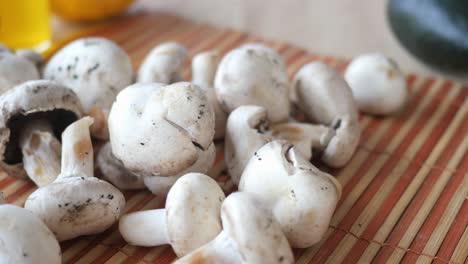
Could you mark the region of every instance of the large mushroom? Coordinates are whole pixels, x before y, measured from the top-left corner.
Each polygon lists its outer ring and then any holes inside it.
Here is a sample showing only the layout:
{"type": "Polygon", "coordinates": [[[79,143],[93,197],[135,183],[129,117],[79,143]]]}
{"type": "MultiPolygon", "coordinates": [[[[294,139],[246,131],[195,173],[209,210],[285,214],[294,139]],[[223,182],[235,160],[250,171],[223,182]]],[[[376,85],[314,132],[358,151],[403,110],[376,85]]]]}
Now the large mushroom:
{"type": "Polygon", "coordinates": [[[137,82],[158,82],[160,83],[169,84],[182,81],[181,72],[184,62],[187,56],[187,51],[184,46],[176,42],[167,42],[158,45],[151,50],[142,63],[138,71],[137,78],[137,82]]]}
{"type": "Polygon", "coordinates": [[[253,194],[261,200],[272,212],[275,218],[279,223],[284,233],[292,247],[303,248],[309,247],[320,241],[326,231],[341,194],[341,185],[329,174],[322,172],[305,159],[301,155],[291,144],[284,141],[272,141],[264,146],[254,154],[243,172],[239,186],[239,190],[253,194]]]}
{"type": "Polygon", "coordinates": [[[109,228],[119,217],[125,205],[125,199],[121,192],[108,182],[93,177],[93,150],[89,130],[93,118],[85,117],[73,123],[65,129],[62,135],[62,168],[61,173],[54,182],[38,189],[27,198],[25,208],[31,211],[41,219],[52,231],[59,241],[68,240],[79,236],[99,233],[109,228]]]}
{"type": "Polygon", "coordinates": [[[212,241],[175,262],[176,264],[191,263],[213,263],[236,264],[241,263],[245,264],[250,263],[262,264],[279,263],[294,263],[294,256],[286,238],[282,232],[280,227],[273,217],[270,212],[266,210],[258,200],[246,193],[238,192],[227,197],[224,201],[221,208],[221,216],[223,229],[221,233],[212,241]]]}
{"type": "Polygon", "coordinates": [[[38,263],[59,264],[62,262],[61,257],[61,250],[58,242],[54,235],[42,221],[31,212],[20,207],[4,203],[1,193],[0,194],[0,263],[13,264],[20,263],[29,264],[38,263]]]}
{"type": "Polygon", "coordinates": [[[14,54],[9,52],[6,48],[2,50],[0,47],[0,95],[15,86],[27,81],[40,79],[40,75],[38,70],[32,62],[25,58],[14,54]]]}
{"type": "Polygon", "coordinates": [[[259,44],[248,44],[235,49],[226,54],[221,61],[217,70],[215,80],[215,88],[218,99],[223,110],[229,113],[238,107],[244,105],[256,105],[261,106],[267,109],[268,115],[273,123],[287,121],[289,114],[289,83],[287,71],[284,63],[279,55],[274,50],[259,44]]]}
{"type": "Polygon", "coordinates": [[[38,186],[43,186],[53,181],[60,172],[60,151],[61,145],[59,139],[62,132],[67,126],[81,116],[81,106],[75,93],[68,88],[55,82],[44,80],[26,82],[17,86],[0,96],[0,167],[9,174],[19,177],[29,176],[38,186]]]}
{"type": "Polygon", "coordinates": [[[154,194],[158,196],[166,196],[171,188],[179,178],[186,174],[191,173],[201,173],[206,174],[212,166],[216,157],[216,149],[214,143],[211,143],[207,150],[203,150],[197,149],[198,157],[196,161],[193,165],[179,173],[175,175],[169,176],[143,176],[144,185],[154,194]]]}
{"type": "Polygon", "coordinates": [[[321,159],[328,165],[334,167],[343,167],[349,160],[356,149],[360,139],[361,129],[358,118],[358,110],[356,105],[350,88],[342,76],[337,71],[323,63],[318,62],[314,62],[306,65],[301,68],[294,78],[294,89],[297,96],[297,105],[311,121],[327,126],[335,130],[335,134],[330,140],[323,152],[321,159]]]}
{"type": "Polygon", "coordinates": [[[47,64],[44,69],[44,78],[57,81],[71,88],[79,97],[85,112],[94,118],[95,122],[91,130],[93,136],[102,139],[108,139],[107,120],[108,113],[117,94],[124,88],[133,82],[133,71],[130,59],[125,51],[116,44],[108,39],[96,37],[78,39],[72,42],[63,48],[54,55],[47,64]]]}
{"type": "Polygon", "coordinates": [[[331,139],[334,135],[334,131],[326,126],[303,123],[280,123],[271,125],[266,109],[259,106],[240,106],[230,114],[227,123],[225,142],[225,159],[229,173],[233,182],[237,185],[239,183],[243,170],[254,153],[264,145],[274,139],[284,139],[296,145],[299,151],[309,160],[324,150],[331,139]]]}
{"type": "Polygon", "coordinates": [[[181,82],[170,85],[166,85],[158,83],[138,83],[128,87],[120,93],[112,107],[109,117],[110,140],[113,154],[120,160],[128,170],[140,176],[167,176],[176,175],[194,164],[199,157],[199,150],[206,151],[212,143],[214,132],[214,113],[203,91],[197,86],[187,82],[181,82]]]}
{"type": "Polygon", "coordinates": [[[225,198],[224,193],[215,181],[206,175],[197,173],[189,173],[178,179],[170,191],[167,197],[165,209],[159,209],[136,212],[121,216],[119,223],[119,230],[125,240],[132,245],[145,246],[156,246],[170,243],[177,256],[181,257],[202,246],[210,241],[220,233],[222,228],[219,216],[221,205],[225,198]]]}
{"type": "Polygon", "coordinates": [[[378,53],[360,55],[352,60],[345,73],[345,78],[351,88],[355,100],[360,110],[370,114],[383,115],[393,114],[401,110],[405,104],[408,93],[405,75],[401,71],[396,62],[382,54],[378,53]]]}

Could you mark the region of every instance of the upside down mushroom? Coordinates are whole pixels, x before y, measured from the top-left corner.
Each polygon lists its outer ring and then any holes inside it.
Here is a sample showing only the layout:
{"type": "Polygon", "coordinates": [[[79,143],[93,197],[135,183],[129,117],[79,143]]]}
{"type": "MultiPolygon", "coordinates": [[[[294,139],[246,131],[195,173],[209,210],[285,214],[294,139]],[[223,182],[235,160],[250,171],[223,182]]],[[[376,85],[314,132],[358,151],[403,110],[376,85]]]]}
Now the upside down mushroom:
{"type": "Polygon", "coordinates": [[[121,192],[108,182],[93,177],[93,151],[89,129],[93,122],[91,117],[85,117],[69,125],[62,134],[62,156],[61,173],[54,182],[38,189],[27,198],[25,208],[31,211],[43,221],[55,235],[59,241],[62,241],[85,235],[97,234],[107,229],[118,220],[125,205],[125,199],[121,192]]]}
{"type": "Polygon", "coordinates": [[[71,123],[81,116],[82,109],[76,94],[68,88],[55,82],[45,80],[27,81],[17,86],[0,96],[0,167],[10,174],[19,177],[26,177],[26,175],[39,186],[43,186],[53,181],[60,172],[60,160],[61,144],[58,138],[64,129],[71,123]]]}

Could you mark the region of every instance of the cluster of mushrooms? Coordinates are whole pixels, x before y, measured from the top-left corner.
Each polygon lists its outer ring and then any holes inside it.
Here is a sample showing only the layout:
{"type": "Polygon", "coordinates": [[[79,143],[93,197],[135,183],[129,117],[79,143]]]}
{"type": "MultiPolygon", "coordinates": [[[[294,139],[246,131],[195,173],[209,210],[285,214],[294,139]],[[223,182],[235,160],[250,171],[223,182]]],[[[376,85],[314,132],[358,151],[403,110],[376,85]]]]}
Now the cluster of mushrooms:
{"type": "Polygon", "coordinates": [[[175,42],[164,43],[155,47],[148,55],[136,73],[126,52],[110,40],[94,37],[73,41],[58,52],[46,63],[32,51],[15,52],[0,46],[0,149],[0,167],[11,175],[31,179],[39,188],[29,196],[23,208],[5,204],[0,205],[0,263],[61,263],[61,254],[58,242],[102,232],[118,221],[120,234],[129,244],[150,247],[169,243],[179,258],[175,263],[294,263],[292,248],[307,248],[320,241],[328,227],[341,193],[341,186],[333,176],[318,169],[313,163],[320,162],[334,168],[342,167],[350,160],[358,145],[361,132],[358,117],[358,109],[371,114],[384,115],[398,112],[404,105],[407,94],[405,77],[393,61],[380,54],[358,56],[349,66],[344,78],[330,66],[315,61],[302,67],[291,82],[288,78],[285,62],[275,50],[260,44],[245,44],[227,53],[221,60],[215,51],[203,52],[192,57],[192,82],[182,81],[181,72],[188,55],[186,48],[175,42]],[[121,190],[146,189],[158,196],[166,197],[165,208],[124,214],[125,200],[121,190]],[[216,154],[215,142],[223,142],[226,168],[232,182],[239,190],[225,197],[226,185],[207,175],[214,162],[216,154]],[[309,122],[300,122],[294,119],[292,112],[303,114],[309,122]]]}

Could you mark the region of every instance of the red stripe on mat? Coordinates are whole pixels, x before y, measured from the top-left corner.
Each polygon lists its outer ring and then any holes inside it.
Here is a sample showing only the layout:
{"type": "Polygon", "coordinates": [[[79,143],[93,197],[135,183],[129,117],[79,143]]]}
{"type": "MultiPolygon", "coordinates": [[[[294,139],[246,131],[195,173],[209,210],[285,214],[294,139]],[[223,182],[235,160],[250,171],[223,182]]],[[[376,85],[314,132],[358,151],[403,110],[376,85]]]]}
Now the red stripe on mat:
{"type": "MultiPolygon", "coordinates": [[[[422,122],[419,120],[426,120],[434,111],[437,105],[447,94],[447,89],[440,89],[431,99],[429,104],[424,110],[424,114],[422,114],[414,125],[418,129],[410,129],[409,132],[394,152],[395,155],[389,157],[383,166],[371,181],[359,198],[356,200],[346,216],[338,225],[341,229],[348,230],[352,227],[356,220],[369,202],[378,190],[382,183],[391,173],[394,167],[398,162],[401,155],[406,151],[415,135],[419,132],[422,127],[422,122]]],[[[345,236],[344,233],[335,231],[322,246],[319,252],[314,256],[313,261],[320,263],[326,260],[345,236]]],[[[404,124],[404,120],[400,122],[395,122],[392,127],[387,130],[386,136],[383,137],[377,146],[386,146],[392,141],[393,137],[401,128],[404,124]]],[[[367,160],[366,172],[362,172],[363,176],[367,171],[367,169],[371,167],[377,157],[373,156],[367,160]]],[[[403,115],[405,120],[412,116],[410,115],[403,115]]],[[[429,86],[434,83],[429,82],[429,86]]]]}

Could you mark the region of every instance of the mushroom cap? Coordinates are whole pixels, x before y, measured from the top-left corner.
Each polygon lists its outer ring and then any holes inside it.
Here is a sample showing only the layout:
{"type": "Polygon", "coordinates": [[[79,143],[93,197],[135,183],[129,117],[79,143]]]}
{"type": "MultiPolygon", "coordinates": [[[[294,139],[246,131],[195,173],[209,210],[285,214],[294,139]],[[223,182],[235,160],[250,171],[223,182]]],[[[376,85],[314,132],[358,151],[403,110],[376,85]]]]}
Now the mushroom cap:
{"type": "Polygon", "coordinates": [[[182,45],[176,42],[167,42],[158,45],[151,50],[145,58],[138,71],[137,78],[137,82],[156,82],[168,84],[181,81],[180,73],[187,55],[187,49],[182,45]]]}
{"type": "Polygon", "coordinates": [[[269,118],[274,122],[284,121],[288,119],[289,113],[289,82],[286,68],[280,56],[275,52],[267,47],[263,48],[259,48],[261,44],[242,46],[231,51],[224,56],[219,65],[215,79],[215,87],[217,96],[222,108],[229,113],[241,105],[258,105],[263,107],[267,110],[269,118]]]}
{"type": "Polygon", "coordinates": [[[71,88],[78,96],[86,112],[90,112],[93,107],[100,107],[105,113],[109,110],[116,95],[124,88],[133,82],[133,71],[130,59],[125,51],[115,43],[107,39],[98,37],[91,37],[76,40],[70,43],[56,53],[50,60],[45,67],[44,72],[44,78],[57,81],[71,88]]]}
{"type": "Polygon", "coordinates": [[[191,173],[201,173],[206,174],[212,166],[216,157],[216,149],[214,143],[211,143],[207,150],[203,150],[197,149],[198,157],[195,163],[191,166],[180,173],[176,175],[170,176],[147,176],[143,177],[144,185],[154,194],[158,196],[166,196],[171,188],[179,178],[186,174],[191,173]]]}
{"type": "Polygon", "coordinates": [[[298,106],[306,115],[312,121],[332,127],[336,130],[336,135],[331,140],[323,153],[322,160],[329,165],[335,167],[340,167],[345,165],[352,156],[359,142],[361,131],[358,119],[358,110],[353,98],[351,90],[346,82],[340,74],[328,65],[318,62],[314,62],[306,65],[301,68],[294,78],[294,88],[297,95],[297,102],[298,106]]]}
{"type": "Polygon", "coordinates": [[[37,69],[34,64],[25,58],[16,55],[9,52],[0,52],[0,95],[15,86],[27,81],[40,79],[40,75],[37,69]]]}
{"type": "Polygon", "coordinates": [[[248,194],[243,192],[237,192],[228,196],[225,200],[221,208],[221,215],[223,227],[223,231],[234,241],[235,247],[239,252],[242,257],[244,263],[294,263],[294,257],[289,244],[279,225],[268,210],[265,209],[259,200],[248,194]]]}
{"type": "Polygon", "coordinates": [[[261,148],[249,162],[244,171],[239,186],[240,191],[251,193],[262,200],[266,206],[272,210],[273,214],[280,225],[284,233],[293,247],[303,248],[308,247],[320,241],[327,229],[341,193],[341,185],[330,175],[319,170],[301,156],[297,150],[289,143],[285,141],[272,141],[261,148]]]}
{"type": "Polygon", "coordinates": [[[109,115],[109,123],[110,139],[114,155],[123,162],[126,168],[140,176],[175,175],[193,165],[197,158],[197,148],[207,149],[213,140],[214,130],[214,112],[205,95],[199,87],[187,82],[181,82],[166,86],[159,83],[137,83],[125,89],[118,95],[109,115]]]}
{"type": "Polygon", "coordinates": [[[96,159],[97,166],[102,174],[102,178],[107,181],[111,183],[115,186],[121,190],[125,190],[144,189],[145,185],[142,178],[128,171],[124,166],[121,161],[116,158],[112,153],[111,145],[107,141],[100,149],[96,159]]]}
{"type": "Polygon", "coordinates": [[[221,205],[225,198],[225,195],[215,180],[206,175],[198,173],[189,173],[178,179],[168,194],[166,202],[166,211],[168,234],[172,247],[178,256],[183,256],[207,243],[216,237],[222,230],[220,215],[221,205]]]}
{"type": "Polygon", "coordinates": [[[382,54],[377,53],[361,55],[352,60],[345,73],[345,78],[352,90],[353,95],[359,109],[367,113],[379,115],[386,115],[398,112],[405,104],[408,93],[405,75],[401,71],[395,61],[382,54]]]}
{"type": "Polygon", "coordinates": [[[0,242],[0,263],[40,263],[61,264],[61,250],[58,242],[54,235],[42,221],[31,212],[22,208],[12,205],[0,205],[0,242]]]}
{"type": "Polygon", "coordinates": [[[258,106],[247,105],[238,107],[229,115],[226,128],[225,143],[225,161],[232,181],[237,185],[244,169],[254,152],[271,140],[268,131],[269,122],[266,108],[258,106]]]}
{"type": "Polygon", "coordinates": [[[121,192],[108,182],[92,177],[78,175],[74,175],[59,179],[48,185],[38,189],[29,196],[25,204],[25,208],[31,211],[41,219],[52,231],[59,241],[68,240],[79,236],[88,235],[99,233],[109,228],[119,217],[125,206],[125,199],[121,192]]]}
{"type": "Polygon", "coordinates": [[[59,138],[63,130],[70,124],[76,120],[81,116],[82,110],[79,100],[74,92],[68,88],[55,82],[46,80],[35,80],[26,82],[19,85],[8,91],[0,96],[0,167],[5,170],[8,174],[20,177],[27,177],[22,165],[22,154],[18,142],[22,124],[32,118],[44,118],[48,119],[53,127],[55,135],[59,138]]]}

